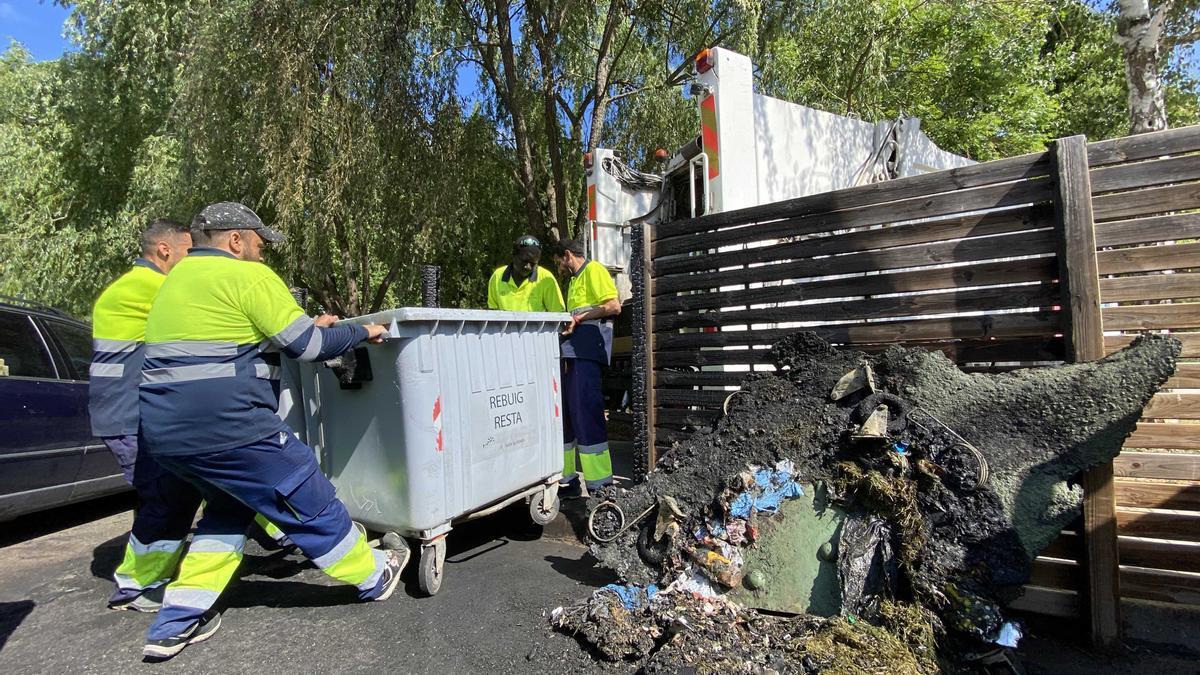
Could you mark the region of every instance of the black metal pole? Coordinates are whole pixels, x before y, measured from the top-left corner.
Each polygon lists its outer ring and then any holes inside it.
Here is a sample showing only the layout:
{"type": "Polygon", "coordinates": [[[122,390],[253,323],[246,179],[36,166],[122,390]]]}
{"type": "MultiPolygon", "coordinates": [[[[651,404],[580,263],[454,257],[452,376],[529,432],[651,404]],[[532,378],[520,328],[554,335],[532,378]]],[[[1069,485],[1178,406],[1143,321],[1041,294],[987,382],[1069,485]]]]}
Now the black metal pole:
{"type": "Polygon", "coordinates": [[[422,265],[420,269],[422,302],[422,307],[440,307],[440,275],[441,271],[439,266],[429,265],[422,265]]]}

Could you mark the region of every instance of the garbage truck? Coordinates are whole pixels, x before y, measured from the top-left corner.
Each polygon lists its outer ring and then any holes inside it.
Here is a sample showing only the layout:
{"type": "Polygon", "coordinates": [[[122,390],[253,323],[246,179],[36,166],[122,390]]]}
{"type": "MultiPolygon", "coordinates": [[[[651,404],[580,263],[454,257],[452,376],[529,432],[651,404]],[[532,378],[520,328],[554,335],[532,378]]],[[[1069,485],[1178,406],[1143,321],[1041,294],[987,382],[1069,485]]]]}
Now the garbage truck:
{"type": "MultiPolygon", "coordinates": [[[[698,134],[675,151],[658,150],[659,169],[648,173],[633,168],[612,148],[599,148],[584,157],[587,199],[585,238],[588,257],[604,264],[613,276],[623,303],[633,295],[629,272],[631,221],[666,222],[724,212],[866,184],[974,164],[972,160],[940,149],[922,132],[919,118],[908,117],[870,122],[755,93],[753,66],[749,57],[719,46],[702,51],[694,58],[694,78],[686,92],[697,108],[698,134]]],[[[604,391],[611,410],[623,408],[629,400],[631,330],[628,311],[616,325],[612,366],[604,391]]],[[[742,369],[746,366],[715,366],[705,370],[742,369]]],[[[719,290],[739,290],[744,286],[728,286],[719,290]]],[[[739,247],[717,247],[718,252],[739,247]]]]}
{"type": "Polygon", "coordinates": [[[974,161],[940,149],[922,132],[920,119],[909,117],[873,122],[823,111],[754,92],[754,71],[749,57],[719,46],[702,51],[694,60],[695,78],[687,90],[697,109],[699,128],[696,137],[672,152],[659,151],[660,169],[652,173],[635,170],[613,149],[599,148],[585,157],[587,201],[586,238],[589,257],[604,264],[616,278],[625,298],[629,296],[630,222],[657,211],[653,218],[663,222],[734,210],[891,179],[964,166],[974,161]]]}

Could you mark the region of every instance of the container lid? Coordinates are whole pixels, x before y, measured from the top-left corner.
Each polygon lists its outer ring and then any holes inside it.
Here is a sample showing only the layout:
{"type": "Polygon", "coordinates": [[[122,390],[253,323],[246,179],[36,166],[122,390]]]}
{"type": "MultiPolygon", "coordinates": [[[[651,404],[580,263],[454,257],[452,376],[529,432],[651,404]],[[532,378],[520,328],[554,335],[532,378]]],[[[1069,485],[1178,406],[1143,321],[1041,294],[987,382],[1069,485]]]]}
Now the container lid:
{"type": "Polygon", "coordinates": [[[472,309],[411,307],[393,309],[362,316],[345,319],[337,323],[370,324],[381,324],[391,327],[391,337],[402,337],[404,324],[456,323],[471,324],[508,323],[529,324],[555,324],[566,323],[571,320],[571,314],[564,312],[526,312],[472,309]]]}

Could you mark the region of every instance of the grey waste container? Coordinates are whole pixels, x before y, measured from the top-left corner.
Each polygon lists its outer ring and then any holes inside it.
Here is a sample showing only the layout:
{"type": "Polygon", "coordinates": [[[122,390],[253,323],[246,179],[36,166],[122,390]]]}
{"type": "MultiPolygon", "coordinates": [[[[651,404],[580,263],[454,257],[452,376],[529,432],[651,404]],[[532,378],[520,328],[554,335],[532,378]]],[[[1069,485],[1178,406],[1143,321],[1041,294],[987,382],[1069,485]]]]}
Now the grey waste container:
{"type": "Polygon", "coordinates": [[[330,368],[320,364],[300,364],[305,436],[319,454],[320,463],[355,520],[382,534],[385,545],[405,545],[403,536],[421,540],[420,587],[431,595],[440,587],[446,535],[454,523],[487,514],[522,499],[529,501],[531,517],[541,525],[557,516],[557,485],[563,469],[559,333],[569,314],[423,308],[402,308],[350,319],[354,323],[379,323],[390,327],[387,343],[366,347],[371,379],[347,389],[330,368]]]}

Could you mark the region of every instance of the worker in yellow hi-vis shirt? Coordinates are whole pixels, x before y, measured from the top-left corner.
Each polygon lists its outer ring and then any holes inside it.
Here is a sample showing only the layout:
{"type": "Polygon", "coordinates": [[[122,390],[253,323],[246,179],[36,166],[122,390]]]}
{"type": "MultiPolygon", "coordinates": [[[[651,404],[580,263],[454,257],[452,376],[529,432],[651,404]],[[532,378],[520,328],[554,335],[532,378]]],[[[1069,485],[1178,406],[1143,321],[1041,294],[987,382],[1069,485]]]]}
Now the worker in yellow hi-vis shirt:
{"type": "Polygon", "coordinates": [[[541,245],[538,239],[530,235],[522,235],[514,244],[511,264],[495,269],[488,283],[488,308],[500,310],[539,312],[564,312],[563,297],[557,281],[548,270],[540,266],[541,245]]]}
{"type": "MultiPolygon", "coordinates": [[[[156,219],[145,228],[140,236],[141,255],[127,272],[109,285],[101,294],[92,310],[93,348],[89,382],[89,410],[93,433],[102,439],[120,464],[125,478],[135,489],[138,502],[122,561],[112,575],[117,587],[107,602],[110,609],[156,612],[160,609],[163,591],[176,569],[189,531],[202,500],[198,490],[162,467],[147,453],[138,451],[138,388],[145,351],[145,326],[151,306],[169,271],[186,256],[192,242],[188,226],[170,220],[156,219]]],[[[280,530],[258,515],[255,519],[280,547],[291,544],[280,530]]]]}
{"type": "Polygon", "coordinates": [[[365,341],[382,342],[388,329],[378,325],[329,325],[335,317],[308,318],[279,276],[261,262],[264,245],[284,239],[244,205],[225,202],[206,206],[192,221],[191,231],[195,246],[163,283],[150,310],[145,331],[146,347],[140,382],[141,439],[147,452],[168,470],[193,485],[205,497],[205,508],[175,581],[167,585],[161,610],[148,630],[143,655],[153,659],[170,658],[189,645],[210,638],[220,625],[220,615],[211,609],[241,561],[246,529],[257,511],[281,529],[307,557],[332,578],[356,587],[361,600],[384,600],[394,592],[408,552],[372,550],[316,462],[314,449],[298,441],[277,413],[281,354],[307,361],[328,360],[365,341]]]}
{"type": "Polygon", "coordinates": [[[558,494],[565,498],[578,497],[582,492],[576,469],[577,460],[590,493],[613,482],[612,463],[608,444],[601,378],[603,368],[610,363],[614,320],[621,310],[616,287],[607,269],[597,262],[586,260],[583,242],[576,240],[563,240],[556,258],[560,272],[568,281],[566,300],[567,309],[572,315],[572,322],[563,333],[566,339],[562,344],[564,448],[564,484],[558,494]]]}

